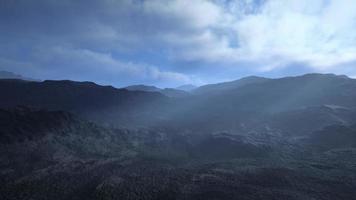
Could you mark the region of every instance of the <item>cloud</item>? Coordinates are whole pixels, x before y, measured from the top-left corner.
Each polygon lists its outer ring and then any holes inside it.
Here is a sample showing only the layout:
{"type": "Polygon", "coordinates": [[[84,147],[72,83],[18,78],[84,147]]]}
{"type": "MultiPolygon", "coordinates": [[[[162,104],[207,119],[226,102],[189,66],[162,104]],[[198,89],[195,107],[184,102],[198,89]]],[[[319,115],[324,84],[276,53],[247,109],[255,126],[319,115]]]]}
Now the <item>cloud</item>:
{"type": "Polygon", "coordinates": [[[342,65],[356,60],[356,11],[356,5],[350,0],[316,0],[311,2],[307,0],[294,0],[286,1],[282,0],[256,1],[246,0],[244,1],[215,1],[215,6],[220,8],[218,16],[214,18],[208,26],[202,27],[194,34],[188,34],[183,37],[174,34],[169,36],[168,40],[176,47],[180,47],[174,54],[173,58],[191,61],[211,62],[238,66],[241,62],[251,62],[251,68],[255,67],[257,71],[268,71],[286,67],[294,62],[303,63],[314,70],[325,71],[335,70],[342,65]]]}
{"type": "Polygon", "coordinates": [[[94,80],[102,84],[112,84],[119,86],[142,83],[169,86],[173,86],[180,84],[190,83],[194,81],[187,75],[175,72],[161,70],[156,66],[140,63],[124,61],[114,58],[111,54],[91,51],[86,49],[76,49],[59,46],[53,46],[55,47],[39,48],[33,51],[32,55],[31,62],[22,62],[1,58],[0,59],[0,66],[12,66],[7,70],[19,72],[26,69],[31,71],[30,75],[37,77],[44,76],[48,79],[57,79],[88,80],[94,80]]]}
{"type": "Polygon", "coordinates": [[[292,61],[307,62],[312,68],[323,70],[329,69],[336,65],[356,60],[356,36],[355,32],[356,14],[354,11],[356,7],[350,0],[330,1],[317,0],[312,2],[304,0],[295,0],[287,1],[275,0],[266,2],[261,11],[256,14],[244,16],[237,24],[236,28],[243,53],[252,59],[263,59],[267,60],[276,56],[288,61],[292,61]]]}
{"type": "Polygon", "coordinates": [[[108,0],[64,0],[60,1],[38,0],[20,0],[16,1],[6,1],[0,9],[0,22],[2,26],[0,40],[1,44],[0,53],[4,59],[30,63],[34,66],[39,65],[41,70],[63,75],[72,73],[72,77],[86,79],[97,77],[92,74],[123,74],[135,82],[161,81],[168,85],[169,80],[175,83],[209,79],[212,73],[220,75],[222,80],[228,78],[223,72],[230,74],[246,71],[250,73],[266,73],[274,71],[285,71],[286,67],[303,65],[303,71],[306,67],[311,71],[356,73],[351,64],[356,62],[356,4],[351,0],[225,0],[122,0],[118,1],[108,0]]]}
{"type": "Polygon", "coordinates": [[[42,66],[56,65],[57,67],[62,68],[68,66],[70,67],[70,71],[80,73],[96,76],[99,74],[105,74],[102,79],[102,83],[108,76],[114,79],[139,80],[142,82],[150,83],[154,82],[171,83],[179,84],[191,82],[192,81],[189,76],[180,73],[168,71],[161,71],[158,67],[142,63],[122,61],[113,57],[111,54],[91,51],[86,49],[75,49],[58,46],[47,49],[44,53],[41,48],[36,53],[37,57],[36,61],[42,66]]]}

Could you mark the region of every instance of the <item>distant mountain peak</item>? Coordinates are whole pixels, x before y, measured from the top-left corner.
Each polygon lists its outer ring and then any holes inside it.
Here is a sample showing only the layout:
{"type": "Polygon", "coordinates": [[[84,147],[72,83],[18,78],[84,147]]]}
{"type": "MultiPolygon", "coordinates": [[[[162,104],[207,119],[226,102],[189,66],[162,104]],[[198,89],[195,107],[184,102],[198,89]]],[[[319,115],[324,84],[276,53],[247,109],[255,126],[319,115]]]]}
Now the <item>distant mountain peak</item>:
{"type": "MultiPolygon", "coordinates": [[[[102,86],[90,81],[83,81],[83,82],[68,80],[47,80],[43,81],[44,84],[53,85],[63,85],[78,86],[95,87],[106,87],[108,86],[102,86]]],[[[109,87],[113,87],[111,86],[110,86],[109,87]]]]}
{"type": "Polygon", "coordinates": [[[197,88],[197,86],[190,84],[184,84],[186,85],[182,85],[176,88],[176,89],[186,91],[191,91],[197,88]]]}
{"type": "Polygon", "coordinates": [[[157,92],[161,90],[162,89],[154,86],[148,85],[138,84],[140,85],[133,85],[125,87],[124,89],[126,89],[130,91],[140,91],[153,92],[157,92]]]}
{"type": "Polygon", "coordinates": [[[153,92],[158,92],[168,97],[184,97],[188,95],[188,94],[186,91],[178,89],[172,88],[166,88],[162,89],[154,86],[146,85],[131,85],[133,86],[128,86],[122,89],[125,89],[131,91],[136,91],[153,92]]]}
{"type": "Polygon", "coordinates": [[[0,79],[16,79],[28,81],[39,81],[41,80],[31,79],[33,78],[23,77],[23,76],[12,72],[6,71],[0,71],[0,79]]]}
{"type": "Polygon", "coordinates": [[[264,77],[252,75],[251,76],[247,76],[237,80],[245,80],[260,79],[269,79],[264,77]]]}
{"type": "Polygon", "coordinates": [[[342,78],[349,79],[349,77],[345,75],[339,75],[331,73],[325,73],[327,74],[319,73],[307,73],[309,74],[305,74],[301,76],[296,76],[298,77],[302,77],[317,78],[317,77],[324,78],[342,78]]]}
{"type": "Polygon", "coordinates": [[[219,93],[223,91],[232,90],[233,90],[246,85],[251,84],[264,82],[270,80],[270,79],[262,77],[254,76],[248,76],[237,80],[226,82],[218,83],[214,84],[210,84],[199,87],[194,90],[194,93],[198,94],[209,93],[219,93]]]}

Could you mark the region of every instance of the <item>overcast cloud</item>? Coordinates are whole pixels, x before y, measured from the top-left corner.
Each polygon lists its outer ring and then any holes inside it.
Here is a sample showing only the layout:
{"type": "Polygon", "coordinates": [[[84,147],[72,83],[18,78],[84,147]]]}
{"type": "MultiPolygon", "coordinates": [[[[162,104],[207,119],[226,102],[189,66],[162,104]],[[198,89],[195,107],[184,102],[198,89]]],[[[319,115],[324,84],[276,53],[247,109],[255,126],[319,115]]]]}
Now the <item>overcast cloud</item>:
{"type": "Polygon", "coordinates": [[[1,0],[0,5],[0,69],[19,73],[41,79],[62,79],[89,80],[104,84],[111,84],[118,86],[140,83],[171,87],[188,83],[198,84],[235,79],[247,75],[277,76],[294,75],[310,72],[328,72],[356,76],[356,3],[351,0],[212,0],[62,0],[1,0]]]}

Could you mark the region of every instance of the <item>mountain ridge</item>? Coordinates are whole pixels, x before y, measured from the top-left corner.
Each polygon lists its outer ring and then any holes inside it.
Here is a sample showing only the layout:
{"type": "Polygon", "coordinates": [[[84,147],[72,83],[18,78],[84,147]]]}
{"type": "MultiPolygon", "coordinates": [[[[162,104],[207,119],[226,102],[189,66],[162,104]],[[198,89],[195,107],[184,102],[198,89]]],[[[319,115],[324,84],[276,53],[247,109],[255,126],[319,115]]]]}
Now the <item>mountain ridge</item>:
{"type": "Polygon", "coordinates": [[[356,95],[352,91],[356,90],[356,80],[329,74],[309,74],[301,76],[271,79],[252,76],[213,86],[213,88],[201,93],[192,91],[191,94],[182,93],[176,96],[176,90],[165,89],[160,92],[130,91],[123,88],[115,88],[111,86],[101,86],[91,82],[79,82],[66,80],[58,81],[49,80],[41,82],[27,82],[16,80],[0,80],[0,91],[4,94],[0,101],[0,107],[11,107],[23,105],[53,110],[58,109],[73,112],[94,121],[108,123],[120,126],[134,127],[139,126],[158,126],[163,125],[171,127],[201,129],[205,128],[210,132],[226,129],[239,130],[244,128],[239,124],[245,124],[264,115],[280,114],[313,106],[333,105],[339,107],[351,108],[356,106],[356,95]],[[164,95],[162,91],[166,93],[172,92],[172,94],[164,95]]]}
{"type": "Polygon", "coordinates": [[[168,97],[185,97],[189,95],[189,92],[184,90],[182,90],[175,88],[164,88],[164,89],[153,86],[147,85],[131,85],[123,88],[126,89],[130,91],[137,91],[154,92],[158,92],[168,97]]]}
{"type": "Polygon", "coordinates": [[[57,81],[32,82],[20,80],[0,80],[0,199],[53,199],[57,200],[74,199],[185,199],[189,200],[202,199],[235,199],[258,200],[262,197],[267,200],[286,199],[300,200],[308,199],[337,200],[352,199],[355,195],[356,127],[354,123],[356,119],[356,80],[330,76],[313,75],[304,77],[264,80],[253,78],[242,79],[242,83],[229,85],[210,92],[182,97],[168,97],[158,92],[131,91],[110,86],[101,86],[91,82],[57,81]]]}
{"type": "Polygon", "coordinates": [[[0,79],[18,79],[28,81],[38,81],[36,82],[41,81],[36,79],[25,77],[23,76],[12,72],[6,71],[1,71],[0,69],[0,79]]]}

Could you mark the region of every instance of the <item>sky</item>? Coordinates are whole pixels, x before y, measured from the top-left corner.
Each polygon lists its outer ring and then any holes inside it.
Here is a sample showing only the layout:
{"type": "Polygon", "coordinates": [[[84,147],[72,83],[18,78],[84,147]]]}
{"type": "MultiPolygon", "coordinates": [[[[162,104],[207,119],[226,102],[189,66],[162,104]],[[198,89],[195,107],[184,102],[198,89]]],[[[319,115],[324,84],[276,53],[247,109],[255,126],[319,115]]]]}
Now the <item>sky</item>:
{"type": "Polygon", "coordinates": [[[270,77],[292,76],[308,73],[328,73],[343,74],[356,78],[356,0],[168,0],[0,0],[0,70],[6,70],[37,79],[68,79],[80,81],[92,81],[101,84],[120,87],[135,84],[155,85],[161,87],[174,87],[185,84],[199,85],[232,80],[251,75],[270,77]]]}

